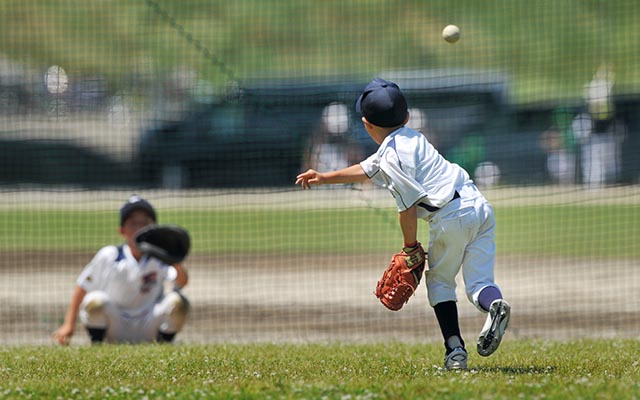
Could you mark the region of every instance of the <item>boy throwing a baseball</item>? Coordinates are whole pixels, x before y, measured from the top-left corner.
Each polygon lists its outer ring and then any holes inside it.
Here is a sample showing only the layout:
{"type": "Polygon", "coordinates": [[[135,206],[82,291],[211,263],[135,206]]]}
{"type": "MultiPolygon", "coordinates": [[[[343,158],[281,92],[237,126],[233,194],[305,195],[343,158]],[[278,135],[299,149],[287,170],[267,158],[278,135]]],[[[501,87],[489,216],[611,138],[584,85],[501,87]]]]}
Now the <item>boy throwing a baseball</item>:
{"type": "Polygon", "coordinates": [[[377,152],[358,164],[333,172],[319,172],[311,169],[297,176],[296,183],[307,189],[314,185],[363,182],[368,179],[390,191],[396,202],[405,250],[418,248],[418,218],[429,222],[428,269],[425,273],[429,302],[435,312],[443,337],[446,350],[444,364],[446,369],[467,369],[467,351],[459,329],[455,276],[462,270],[467,298],[481,311],[488,314],[477,341],[477,351],[482,356],[489,356],[496,351],[507,328],[510,316],[510,306],[502,297],[502,293],[494,281],[495,243],[495,221],[493,209],[471,180],[467,172],[459,166],[448,161],[435,149],[421,133],[404,126],[409,120],[407,101],[396,83],[377,78],[368,84],[356,102],[356,111],[362,115],[362,121],[366,130],[379,147],[377,152]]]}
{"type": "Polygon", "coordinates": [[[63,345],[70,344],[78,315],[89,333],[92,343],[106,342],[121,342],[132,343],[156,341],[161,342],[171,342],[184,324],[188,311],[188,302],[179,290],[187,284],[188,276],[181,263],[171,266],[153,257],[143,255],[136,246],[134,239],[137,232],[142,228],[156,223],[156,212],[150,203],[141,197],[132,195],[120,210],[120,233],[126,241],[122,246],[106,246],[99,251],[84,269],[78,278],[63,324],[53,335],[55,341],[63,345]],[[175,289],[167,294],[163,293],[165,282],[173,283],[175,289]]]}

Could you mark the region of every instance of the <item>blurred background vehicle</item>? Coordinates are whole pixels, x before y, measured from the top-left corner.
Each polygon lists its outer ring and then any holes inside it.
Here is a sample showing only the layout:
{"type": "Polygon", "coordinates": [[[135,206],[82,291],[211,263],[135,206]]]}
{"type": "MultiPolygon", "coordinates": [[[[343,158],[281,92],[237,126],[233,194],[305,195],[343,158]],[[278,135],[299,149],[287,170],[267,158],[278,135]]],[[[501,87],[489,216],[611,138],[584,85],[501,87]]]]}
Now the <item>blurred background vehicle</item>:
{"type": "Polygon", "coordinates": [[[301,169],[312,133],[322,122],[323,111],[331,104],[354,96],[362,86],[352,83],[341,83],[334,80],[313,82],[277,81],[252,82],[221,101],[197,106],[180,121],[165,122],[143,133],[135,162],[140,172],[142,184],[154,187],[176,188],[289,186],[301,169]]]}
{"type": "Polygon", "coordinates": [[[78,187],[94,189],[126,187],[136,184],[137,174],[128,165],[96,151],[68,140],[36,139],[24,140],[2,138],[0,142],[0,183],[5,185],[24,186],[43,186],[56,185],[70,187],[78,187]]]}

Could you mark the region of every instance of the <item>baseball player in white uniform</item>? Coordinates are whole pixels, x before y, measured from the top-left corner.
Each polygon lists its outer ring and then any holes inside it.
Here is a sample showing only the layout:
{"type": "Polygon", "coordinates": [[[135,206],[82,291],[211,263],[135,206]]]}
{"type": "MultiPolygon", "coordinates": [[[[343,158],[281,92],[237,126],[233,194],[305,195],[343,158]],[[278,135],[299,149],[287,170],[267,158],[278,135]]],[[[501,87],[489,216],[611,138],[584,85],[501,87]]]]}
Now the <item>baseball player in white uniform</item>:
{"type": "Polygon", "coordinates": [[[459,166],[446,160],[428,141],[422,133],[404,126],[409,120],[407,101],[396,83],[377,78],[368,84],[356,104],[356,111],[361,114],[365,129],[380,146],[377,152],[358,164],[336,171],[321,173],[311,169],[299,175],[295,183],[308,190],[311,185],[360,182],[369,179],[390,191],[396,202],[405,247],[413,247],[417,244],[418,218],[429,222],[428,269],[425,273],[429,304],[433,307],[444,338],[446,351],[444,364],[447,369],[467,369],[467,352],[459,329],[455,276],[462,270],[467,297],[480,310],[488,315],[477,341],[477,352],[483,356],[489,356],[498,348],[509,322],[510,307],[494,280],[495,244],[495,221],[493,209],[471,180],[467,172],[459,166]]]}
{"type": "Polygon", "coordinates": [[[54,334],[54,339],[61,344],[68,344],[72,336],[78,314],[89,334],[92,342],[121,342],[132,343],[156,341],[161,342],[171,342],[184,325],[189,307],[187,300],[179,290],[187,284],[188,276],[182,265],[170,266],[155,258],[142,255],[134,244],[134,237],[138,230],[156,222],[156,212],[150,203],[134,194],[120,209],[120,232],[126,242],[120,246],[107,246],[98,251],[79,276],[63,325],[54,334]],[[165,294],[165,285],[168,281],[175,289],[165,294]]]}

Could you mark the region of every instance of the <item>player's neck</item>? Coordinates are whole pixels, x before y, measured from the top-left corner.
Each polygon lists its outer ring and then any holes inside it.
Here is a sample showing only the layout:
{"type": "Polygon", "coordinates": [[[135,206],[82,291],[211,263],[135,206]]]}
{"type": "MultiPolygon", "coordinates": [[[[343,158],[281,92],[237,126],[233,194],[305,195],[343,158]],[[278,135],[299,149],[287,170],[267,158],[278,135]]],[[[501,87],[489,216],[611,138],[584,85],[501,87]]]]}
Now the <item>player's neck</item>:
{"type": "Polygon", "coordinates": [[[401,128],[401,126],[397,127],[391,128],[386,128],[378,127],[370,132],[370,135],[375,142],[379,145],[383,143],[386,138],[394,132],[401,128]]]}

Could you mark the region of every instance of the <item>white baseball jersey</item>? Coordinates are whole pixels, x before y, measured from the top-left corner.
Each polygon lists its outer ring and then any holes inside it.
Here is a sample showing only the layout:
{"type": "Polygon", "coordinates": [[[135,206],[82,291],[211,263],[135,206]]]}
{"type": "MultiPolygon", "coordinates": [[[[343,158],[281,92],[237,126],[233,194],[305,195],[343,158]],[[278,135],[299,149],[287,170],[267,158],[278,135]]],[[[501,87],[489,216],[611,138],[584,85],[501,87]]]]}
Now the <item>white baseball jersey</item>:
{"type": "Polygon", "coordinates": [[[140,318],[151,312],[154,305],[163,297],[164,282],[175,280],[177,273],[174,267],[168,265],[154,258],[143,257],[139,262],[134,258],[127,244],[120,247],[112,246],[106,246],[99,251],[84,269],[77,280],[77,284],[87,292],[100,291],[105,292],[118,308],[123,315],[129,318],[140,318]]]}
{"type": "Polygon", "coordinates": [[[403,211],[417,203],[421,203],[431,207],[441,208],[452,199],[457,188],[471,181],[467,172],[457,165],[449,162],[429,143],[423,134],[407,127],[403,127],[395,131],[385,138],[376,153],[360,163],[365,173],[373,182],[390,190],[396,201],[398,211],[403,211]]]}
{"type": "Polygon", "coordinates": [[[431,145],[423,134],[410,128],[402,127],[387,136],[376,153],[360,163],[365,174],[375,183],[388,189],[395,199],[398,211],[402,212],[415,205],[418,217],[428,220],[430,228],[428,252],[429,269],[426,274],[426,282],[430,304],[434,306],[439,303],[456,300],[456,276],[462,265],[467,297],[483,312],[477,301],[477,296],[484,287],[495,286],[493,273],[495,258],[495,220],[492,208],[475,186],[466,171],[456,164],[449,162],[431,145]]]}

